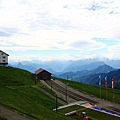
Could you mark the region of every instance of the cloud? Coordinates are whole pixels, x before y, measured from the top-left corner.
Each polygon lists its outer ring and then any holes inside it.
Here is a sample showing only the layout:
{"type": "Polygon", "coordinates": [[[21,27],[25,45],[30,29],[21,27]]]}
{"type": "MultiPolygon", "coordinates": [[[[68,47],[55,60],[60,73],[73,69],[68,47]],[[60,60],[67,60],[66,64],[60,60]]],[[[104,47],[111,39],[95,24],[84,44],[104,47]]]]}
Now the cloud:
{"type": "Polygon", "coordinates": [[[89,41],[84,40],[82,41],[73,42],[73,43],[69,45],[77,49],[82,50],[91,51],[104,48],[106,45],[101,42],[97,42],[93,40],[87,40],[89,41]]]}
{"type": "Polygon", "coordinates": [[[4,36],[9,37],[11,35],[9,33],[2,31],[0,31],[0,36],[4,36]]]}
{"type": "MultiPolygon", "coordinates": [[[[94,52],[90,54],[93,56],[96,56],[95,50],[102,50],[106,48],[110,49],[108,54],[112,52],[113,47],[118,48],[116,40],[120,40],[120,26],[119,22],[120,18],[120,9],[119,5],[120,1],[118,0],[61,0],[34,0],[36,1],[30,0],[1,0],[0,13],[0,27],[1,25],[0,32],[0,49],[7,50],[17,50],[21,51],[38,50],[36,51],[43,50],[80,50],[84,52],[86,51],[90,52],[90,51],[94,52]],[[113,45],[106,42],[107,41],[115,41],[113,45]]],[[[88,54],[86,53],[86,56],[91,56],[88,54]]]]}
{"type": "Polygon", "coordinates": [[[19,33],[19,30],[14,28],[10,28],[2,27],[0,29],[0,37],[8,37],[8,38],[12,36],[17,33],[19,33]],[[17,32],[16,33],[16,31],[17,31],[17,32]]]}
{"type": "Polygon", "coordinates": [[[108,48],[110,55],[111,58],[114,59],[120,59],[120,51],[119,53],[120,49],[120,40],[119,40],[116,45],[110,46],[108,48]]]}

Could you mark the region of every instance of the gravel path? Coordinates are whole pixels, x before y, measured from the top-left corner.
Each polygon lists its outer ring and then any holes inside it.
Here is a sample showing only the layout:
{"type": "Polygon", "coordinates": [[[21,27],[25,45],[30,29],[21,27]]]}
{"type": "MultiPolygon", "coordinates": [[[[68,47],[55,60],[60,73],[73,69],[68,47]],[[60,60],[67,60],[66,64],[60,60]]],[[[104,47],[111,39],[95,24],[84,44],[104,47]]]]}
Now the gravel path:
{"type": "Polygon", "coordinates": [[[0,116],[8,119],[9,120],[32,120],[28,118],[19,114],[19,113],[13,111],[2,106],[0,106],[0,116]]]}

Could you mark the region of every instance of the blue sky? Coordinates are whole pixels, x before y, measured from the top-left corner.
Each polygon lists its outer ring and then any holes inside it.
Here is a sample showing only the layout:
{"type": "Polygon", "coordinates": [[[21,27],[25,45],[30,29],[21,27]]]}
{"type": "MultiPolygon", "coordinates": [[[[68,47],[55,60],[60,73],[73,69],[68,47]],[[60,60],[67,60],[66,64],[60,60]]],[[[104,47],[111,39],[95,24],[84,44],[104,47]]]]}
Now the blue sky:
{"type": "Polygon", "coordinates": [[[40,60],[75,60],[89,58],[98,58],[106,57],[112,59],[120,59],[120,16],[120,0],[0,0],[0,49],[6,52],[10,55],[8,59],[17,61],[24,60],[31,60],[35,59],[40,60]]]}

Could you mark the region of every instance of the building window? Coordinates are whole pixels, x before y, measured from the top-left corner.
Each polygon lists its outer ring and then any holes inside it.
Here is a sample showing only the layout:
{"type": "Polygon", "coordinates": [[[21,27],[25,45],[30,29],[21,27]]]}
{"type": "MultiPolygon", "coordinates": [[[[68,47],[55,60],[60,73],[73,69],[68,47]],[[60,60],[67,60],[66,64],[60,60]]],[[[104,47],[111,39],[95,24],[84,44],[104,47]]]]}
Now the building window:
{"type": "Polygon", "coordinates": [[[5,56],[2,57],[5,58],[5,56]]]}
{"type": "Polygon", "coordinates": [[[5,62],[5,60],[2,61],[5,62]]]}

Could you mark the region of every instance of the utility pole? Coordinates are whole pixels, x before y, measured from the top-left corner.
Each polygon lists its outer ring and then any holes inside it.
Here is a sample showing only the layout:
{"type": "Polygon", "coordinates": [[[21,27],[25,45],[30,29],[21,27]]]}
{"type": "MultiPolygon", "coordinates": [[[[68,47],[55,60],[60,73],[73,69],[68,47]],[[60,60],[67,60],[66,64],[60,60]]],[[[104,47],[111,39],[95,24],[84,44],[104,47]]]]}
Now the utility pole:
{"type": "Polygon", "coordinates": [[[67,84],[68,82],[68,74],[67,76],[67,84]]]}
{"type": "Polygon", "coordinates": [[[66,86],[66,101],[68,101],[67,98],[67,83],[66,86]]]}
{"type": "Polygon", "coordinates": [[[52,80],[50,80],[51,82],[51,94],[52,92],[52,80]]]}
{"type": "Polygon", "coordinates": [[[35,77],[35,86],[37,82],[37,75],[35,75],[34,79],[35,77]]]}
{"type": "Polygon", "coordinates": [[[68,95],[67,90],[68,80],[68,76],[67,74],[67,79],[66,90],[66,100],[68,104],[68,95]]]}
{"type": "Polygon", "coordinates": [[[58,103],[57,98],[58,98],[56,93],[56,113],[58,110],[58,103]]]}

